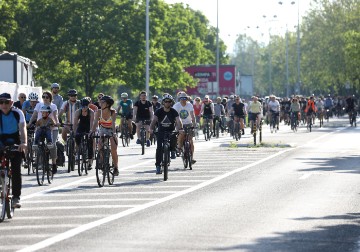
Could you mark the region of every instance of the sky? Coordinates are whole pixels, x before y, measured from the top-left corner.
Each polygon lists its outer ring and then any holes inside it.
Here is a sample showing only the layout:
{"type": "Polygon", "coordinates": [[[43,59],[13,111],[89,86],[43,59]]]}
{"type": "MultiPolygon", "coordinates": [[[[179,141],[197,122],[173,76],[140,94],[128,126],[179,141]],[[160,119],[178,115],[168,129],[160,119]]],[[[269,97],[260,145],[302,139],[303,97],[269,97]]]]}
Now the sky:
{"type": "Polygon", "coordinates": [[[181,3],[188,4],[192,9],[201,11],[209,20],[211,25],[216,27],[217,23],[217,1],[218,1],[218,13],[219,37],[227,44],[227,53],[233,53],[234,45],[238,34],[246,34],[261,42],[267,42],[269,38],[269,33],[274,34],[284,35],[288,26],[288,31],[295,31],[298,20],[298,7],[299,9],[299,15],[301,23],[301,16],[305,15],[310,8],[310,4],[311,0],[281,0],[284,4],[280,5],[279,0],[164,0],[168,4],[181,3]]]}

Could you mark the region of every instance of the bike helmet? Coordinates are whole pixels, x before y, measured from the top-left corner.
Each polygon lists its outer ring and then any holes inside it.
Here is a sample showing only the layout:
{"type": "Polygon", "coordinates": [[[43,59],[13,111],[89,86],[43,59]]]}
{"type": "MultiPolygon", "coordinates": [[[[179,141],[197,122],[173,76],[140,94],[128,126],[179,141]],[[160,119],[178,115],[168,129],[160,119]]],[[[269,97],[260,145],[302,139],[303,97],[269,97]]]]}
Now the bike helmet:
{"type": "Polygon", "coordinates": [[[30,93],[28,99],[29,97],[29,101],[38,101],[38,95],[36,93],[32,92],[30,93]]]}
{"type": "Polygon", "coordinates": [[[52,83],[51,88],[51,89],[54,88],[60,88],[60,85],[57,83],[52,83]]]}
{"type": "Polygon", "coordinates": [[[88,106],[90,103],[89,99],[86,97],[82,99],[81,100],[80,102],[82,107],[88,106]]]}
{"type": "Polygon", "coordinates": [[[172,104],[174,104],[175,103],[173,97],[169,94],[164,94],[163,98],[162,99],[162,103],[166,102],[164,101],[167,100],[171,100],[172,104]]]}
{"type": "Polygon", "coordinates": [[[73,89],[71,89],[68,91],[68,95],[77,95],[77,90],[73,89]]]}
{"type": "Polygon", "coordinates": [[[121,98],[128,98],[128,94],[124,92],[124,93],[121,94],[121,98]]]}
{"type": "Polygon", "coordinates": [[[105,95],[99,100],[104,101],[111,106],[114,104],[114,101],[112,97],[107,95],[105,95]]]}
{"type": "Polygon", "coordinates": [[[40,112],[47,112],[51,113],[52,112],[50,106],[44,105],[43,105],[40,110],[40,112]]]}
{"type": "Polygon", "coordinates": [[[188,99],[188,95],[184,92],[182,92],[178,97],[181,99],[185,98],[188,99]]]}
{"type": "Polygon", "coordinates": [[[153,95],[152,98],[153,99],[158,99],[158,96],[157,95],[153,95]]]}

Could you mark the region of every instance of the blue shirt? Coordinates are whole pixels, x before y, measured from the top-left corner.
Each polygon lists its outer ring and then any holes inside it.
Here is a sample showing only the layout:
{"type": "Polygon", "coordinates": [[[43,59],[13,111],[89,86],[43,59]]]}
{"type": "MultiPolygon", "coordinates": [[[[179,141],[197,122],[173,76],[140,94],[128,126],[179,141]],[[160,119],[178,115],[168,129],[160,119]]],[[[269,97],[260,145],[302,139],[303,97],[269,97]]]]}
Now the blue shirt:
{"type": "Polygon", "coordinates": [[[23,103],[22,110],[25,111],[25,119],[27,123],[29,122],[31,118],[35,108],[35,106],[32,108],[29,100],[28,100],[23,103]]]}
{"type": "Polygon", "coordinates": [[[128,99],[127,98],[126,102],[122,101],[124,100],[120,101],[119,105],[121,106],[122,110],[122,114],[126,115],[131,114],[132,111],[131,111],[130,107],[132,107],[132,100],[128,99]]]}

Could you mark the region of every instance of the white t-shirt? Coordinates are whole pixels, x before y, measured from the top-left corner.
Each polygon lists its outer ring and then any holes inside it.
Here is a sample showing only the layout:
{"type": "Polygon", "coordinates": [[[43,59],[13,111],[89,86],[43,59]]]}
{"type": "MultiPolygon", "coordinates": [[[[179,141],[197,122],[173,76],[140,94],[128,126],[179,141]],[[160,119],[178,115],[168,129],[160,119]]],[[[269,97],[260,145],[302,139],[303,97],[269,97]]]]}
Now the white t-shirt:
{"type": "MultiPolygon", "coordinates": [[[[40,102],[38,103],[37,104],[34,110],[35,112],[36,110],[38,114],[37,115],[37,120],[41,119],[42,117],[42,113],[40,111],[42,106],[44,106],[44,103],[40,102]]],[[[57,120],[55,120],[55,117],[54,112],[57,111],[57,106],[54,104],[52,103],[48,106],[50,106],[52,112],[50,112],[52,113],[48,116],[54,120],[54,122],[57,122],[57,120]]]]}
{"type": "Polygon", "coordinates": [[[192,124],[192,118],[190,113],[192,112],[190,111],[194,112],[194,110],[193,105],[189,102],[187,102],[185,106],[181,106],[183,105],[179,102],[177,102],[173,107],[179,114],[179,116],[181,120],[184,125],[188,124],[192,124]]]}
{"type": "Polygon", "coordinates": [[[276,101],[269,101],[268,106],[269,110],[272,111],[276,112],[280,112],[280,105],[279,101],[275,100],[276,101]]]}

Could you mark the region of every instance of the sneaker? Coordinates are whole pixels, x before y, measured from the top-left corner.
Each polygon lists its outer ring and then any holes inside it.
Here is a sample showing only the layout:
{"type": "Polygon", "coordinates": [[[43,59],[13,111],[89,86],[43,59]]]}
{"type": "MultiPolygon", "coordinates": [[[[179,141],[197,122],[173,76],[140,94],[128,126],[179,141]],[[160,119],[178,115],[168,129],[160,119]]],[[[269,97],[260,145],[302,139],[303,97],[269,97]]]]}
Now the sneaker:
{"type": "Polygon", "coordinates": [[[136,144],[141,144],[141,143],[140,139],[137,139],[136,144]]]}
{"type": "Polygon", "coordinates": [[[52,166],[52,173],[55,174],[57,173],[57,166],[58,165],[54,164],[52,166]]]}
{"type": "Polygon", "coordinates": [[[196,160],[192,159],[191,164],[195,164],[196,162],[196,160]]]}
{"type": "Polygon", "coordinates": [[[171,151],[171,159],[176,159],[176,152],[175,151],[171,151]]]}
{"type": "Polygon", "coordinates": [[[48,142],[47,144],[48,146],[52,146],[52,142],[48,142]]]}
{"type": "Polygon", "coordinates": [[[156,174],[162,174],[161,167],[162,166],[156,166],[156,174]]]}
{"type": "Polygon", "coordinates": [[[17,197],[13,197],[12,202],[13,208],[21,208],[21,206],[20,199],[17,197]]]}
{"type": "Polygon", "coordinates": [[[130,139],[134,139],[133,135],[131,133],[130,135],[130,139]]]}
{"type": "Polygon", "coordinates": [[[117,167],[115,167],[114,170],[114,176],[119,176],[119,171],[117,167]]]}
{"type": "Polygon", "coordinates": [[[146,142],[146,146],[149,147],[150,147],[151,143],[150,140],[147,140],[146,142]]]}
{"type": "Polygon", "coordinates": [[[242,130],[242,135],[244,135],[245,134],[245,130],[243,128],[242,130]]]}
{"type": "Polygon", "coordinates": [[[92,165],[93,164],[89,163],[87,170],[92,170],[92,165]]]}

